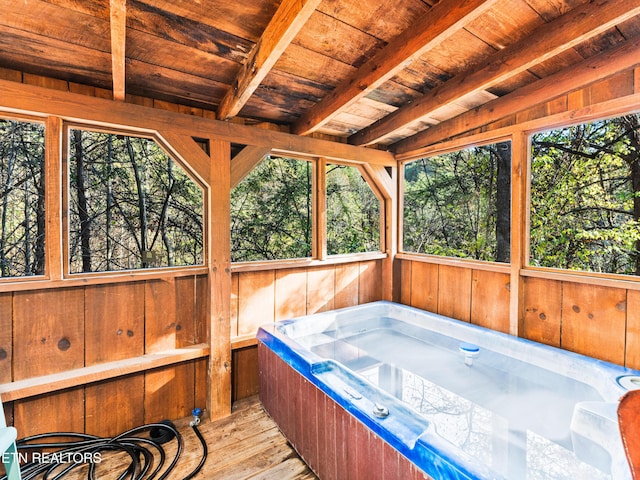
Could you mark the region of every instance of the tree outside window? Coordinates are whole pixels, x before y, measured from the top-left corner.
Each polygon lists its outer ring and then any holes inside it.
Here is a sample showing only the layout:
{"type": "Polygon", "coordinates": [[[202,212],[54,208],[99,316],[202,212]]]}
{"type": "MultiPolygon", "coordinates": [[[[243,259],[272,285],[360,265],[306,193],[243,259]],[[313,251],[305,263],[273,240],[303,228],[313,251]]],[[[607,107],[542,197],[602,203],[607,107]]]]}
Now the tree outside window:
{"type": "Polygon", "coordinates": [[[403,250],[407,252],[429,254],[496,262],[510,262],[510,214],[511,142],[501,142],[495,144],[480,146],[420,159],[405,165],[404,173],[403,250]]]}
{"type": "Polygon", "coordinates": [[[77,129],[69,129],[69,192],[68,197],[69,227],[68,240],[70,273],[115,271],[155,267],[203,265],[203,191],[169,155],[152,139],[77,129]]]}
{"type": "Polygon", "coordinates": [[[0,195],[0,277],[20,277],[45,274],[45,187],[44,176],[45,130],[44,125],[34,122],[0,119],[0,183],[2,187],[0,195]]]}
{"type": "Polygon", "coordinates": [[[326,188],[327,208],[326,212],[327,224],[327,251],[329,255],[380,251],[380,201],[363,178],[356,166],[332,165],[327,165],[326,182],[326,188]]]}
{"type": "Polygon", "coordinates": [[[537,266],[606,273],[640,275],[640,115],[634,114],[621,117],[538,133],[532,136],[530,222],[530,264],[537,266]]]}
{"type": "Polygon", "coordinates": [[[232,262],[303,258],[312,256],[312,164],[306,161],[276,156],[267,156],[249,175],[231,191],[231,250],[232,262]]]}

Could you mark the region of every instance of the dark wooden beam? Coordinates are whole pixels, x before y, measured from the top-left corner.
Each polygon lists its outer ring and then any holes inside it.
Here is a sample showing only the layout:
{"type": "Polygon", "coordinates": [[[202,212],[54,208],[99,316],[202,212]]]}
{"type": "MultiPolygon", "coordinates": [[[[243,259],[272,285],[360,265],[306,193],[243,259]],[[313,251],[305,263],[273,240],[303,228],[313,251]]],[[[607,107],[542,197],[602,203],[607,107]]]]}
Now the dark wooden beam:
{"type": "Polygon", "coordinates": [[[519,74],[537,64],[545,61],[639,14],[640,6],[637,2],[620,2],[616,0],[597,0],[582,5],[549,23],[543,25],[530,35],[496,53],[490,60],[474,69],[462,72],[443,84],[433,89],[422,97],[390,114],[368,127],[352,135],[348,142],[355,145],[364,145],[374,143],[415,122],[422,120],[443,105],[485,90],[519,74]]]}
{"type": "Polygon", "coordinates": [[[340,84],[314,107],[306,112],[293,126],[292,133],[303,135],[310,133],[329,121],[343,108],[355,102],[407,67],[408,64],[442,41],[458,31],[466,24],[486,11],[493,5],[495,0],[442,0],[434,6],[413,25],[394,39],[367,62],[350,77],[340,84]]]}
{"type": "Polygon", "coordinates": [[[586,86],[598,80],[603,79],[640,65],[640,37],[636,37],[613,49],[606,51],[552,75],[485,104],[473,110],[464,113],[396,143],[389,148],[397,154],[407,154],[499,120],[520,111],[525,110],[586,86]]]}
{"type": "Polygon", "coordinates": [[[220,104],[216,117],[221,120],[226,120],[235,116],[242,108],[302,27],[315,10],[321,0],[283,0],[263,34],[254,47],[235,80],[220,104]]]}
{"type": "Polygon", "coordinates": [[[393,155],[386,151],[360,147],[309,137],[301,137],[282,132],[187,115],[142,106],[56,90],[4,80],[0,80],[0,111],[27,112],[58,116],[66,120],[80,119],[104,125],[125,125],[140,131],[172,131],[176,133],[201,138],[215,138],[241,144],[261,146],[271,148],[282,154],[313,156],[323,156],[330,160],[391,166],[396,164],[393,155]]]}
{"type": "Polygon", "coordinates": [[[126,0],[110,0],[110,21],[111,43],[112,72],[113,82],[113,100],[124,101],[125,97],[125,55],[126,33],[126,0]]]}

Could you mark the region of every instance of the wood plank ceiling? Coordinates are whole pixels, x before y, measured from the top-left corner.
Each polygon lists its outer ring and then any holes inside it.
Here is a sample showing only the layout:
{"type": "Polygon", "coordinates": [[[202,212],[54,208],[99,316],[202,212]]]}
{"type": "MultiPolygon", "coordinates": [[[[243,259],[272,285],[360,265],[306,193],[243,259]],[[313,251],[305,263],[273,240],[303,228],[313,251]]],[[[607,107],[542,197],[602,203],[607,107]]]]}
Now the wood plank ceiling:
{"type": "Polygon", "coordinates": [[[356,145],[371,145],[401,153],[451,133],[442,127],[447,121],[483,105],[513,112],[515,97],[523,106],[539,88],[562,81],[565,91],[570,85],[573,69],[592,69],[604,64],[603,76],[640,64],[640,0],[382,0],[0,0],[0,67],[112,90],[114,99],[123,101],[129,93],[215,111],[218,118],[226,121],[238,116],[249,122],[271,122],[287,126],[290,132],[305,135],[315,132],[336,136],[356,145]]]}

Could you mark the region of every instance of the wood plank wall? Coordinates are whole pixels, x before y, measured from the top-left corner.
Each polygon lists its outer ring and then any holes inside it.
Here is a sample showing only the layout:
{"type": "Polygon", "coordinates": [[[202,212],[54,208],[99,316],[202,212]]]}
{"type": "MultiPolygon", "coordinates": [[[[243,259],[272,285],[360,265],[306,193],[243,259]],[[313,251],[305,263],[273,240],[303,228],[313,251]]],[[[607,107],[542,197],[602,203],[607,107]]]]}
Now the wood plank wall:
{"type": "MultiPolygon", "coordinates": [[[[209,321],[209,280],[206,274],[192,275],[180,273],[154,280],[134,280],[123,283],[92,281],[87,285],[29,290],[22,287],[17,292],[0,292],[0,385],[52,374],[65,374],[76,369],[122,360],[135,361],[140,356],[207,342],[209,321]]],[[[8,420],[18,428],[20,436],[53,431],[76,431],[102,435],[113,435],[140,424],[165,418],[175,419],[187,416],[194,406],[205,407],[208,387],[207,356],[167,366],[22,398],[4,403],[8,420]],[[55,416],[51,412],[65,412],[55,416]]],[[[277,319],[382,299],[382,260],[367,261],[347,260],[330,266],[259,270],[233,274],[232,317],[232,338],[253,336],[259,324],[277,319]]],[[[257,351],[250,341],[236,346],[232,354],[232,391],[234,400],[257,393],[257,351]]],[[[111,99],[110,91],[0,68],[0,79],[101,98],[111,99]]],[[[215,118],[214,112],[173,104],[159,100],[127,95],[126,102],[197,117],[215,118]]]]}
{"type": "MultiPolygon", "coordinates": [[[[248,339],[254,338],[259,326],[284,319],[381,300],[383,296],[382,288],[383,260],[370,260],[321,266],[246,271],[232,273],[232,302],[231,323],[232,339],[244,339],[246,345],[248,339]]],[[[232,399],[236,400],[258,393],[259,387],[257,349],[254,342],[249,341],[249,345],[234,350],[232,370],[233,386],[232,399]]]]}
{"type": "Polygon", "coordinates": [[[254,336],[259,326],[284,319],[360,304],[382,299],[382,259],[369,261],[329,265],[325,266],[262,270],[234,273],[232,277],[232,337],[254,336]]]}
{"type": "MultiPolygon", "coordinates": [[[[207,342],[208,308],[207,275],[189,275],[121,283],[0,293],[0,384],[138,356],[207,342]]],[[[6,419],[18,429],[20,437],[51,431],[74,431],[105,436],[114,435],[132,427],[166,418],[175,419],[187,416],[195,406],[205,408],[207,399],[207,357],[178,364],[5,403],[6,419]]],[[[0,79],[103,98],[111,98],[111,91],[0,68],[0,79]]],[[[215,118],[213,112],[185,107],[158,100],[127,95],[127,102],[208,118],[215,118]]]]}
{"type": "MultiPolygon", "coordinates": [[[[400,285],[399,300],[403,303],[504,332],[510,332],[510,302],[517,302],[517,334],[522,337],[633,368],[640,368],[640,284],[632,276],[625,282],[622,277],[586,275],[546,269],[526,268],[526,252],[521,252],[522,259],[513,259],[523,266],[515,272],[520,285],[510,285],[510,269],[502,266],[467,262],[455,262],[429,257],[401,254],[399,259],[400,285]]],[[[597,82],[590,86],[507,118],[472,133],[465,141],[490,138],[493,131],[497,135],[511,134],[576,123],[640,110],[640,68],[597,82]]],[[[526,205],[513,205],[522,209],[520,218],[527,219],[526,205]]],[[[521,188],[526,191],[526,175],[520,175],[521,188]]],[[[526,228],[514,228],[511,234],[525,234],[526,228]]],[[[528,165],[525,158],[514,164],[528,165]]],[[[526,239],[521,238],[519,245],[527,245],[526,239]]]]}
{"type": "Polygon", "coordinates": [[[401,260],[401,303],[488,328],[509,333],[509,307],[510,277],[508,272],[492,271],[470,267],[461,267],[422,261],[401,260]]]}
{"type": "MultiPolygon", "coordinates": [[[[0,341],[2,382],[18,381],[112,361],[127,359],[202,343],[206,341],[207,335],[203,328],[206,323],[208,308],[206,293],[207,276],[188,276],[113,284],[2,293],[0,297],[0,331],[5,332],[0,341]]],[[[206,401],[206,357],[175,365],[18,400],[5,405],[21,437],[44,432],[75,431],[101,435],[114,435],[134,426],[167,418],[174,419],[187,416],[195,406],[205,407],[206,401]]]]}

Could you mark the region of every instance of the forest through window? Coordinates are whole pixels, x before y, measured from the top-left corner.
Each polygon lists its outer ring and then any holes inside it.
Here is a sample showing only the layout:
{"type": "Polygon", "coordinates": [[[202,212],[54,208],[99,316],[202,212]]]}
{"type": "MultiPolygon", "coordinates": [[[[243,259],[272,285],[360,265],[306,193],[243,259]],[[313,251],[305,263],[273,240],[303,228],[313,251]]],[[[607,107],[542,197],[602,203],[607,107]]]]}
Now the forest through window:
{"type": "Polygon", "coordinates": [[[238,184],[231,192],[231,253],[232,261],[255,261],[311,257],[312,249],[312,217],[313,165],[308,161],[269,155],[258,164],[243,181],[238,184]]]}
{"type": "Polygon", "coordinates": [[[0,119],[0,180],[2,188],[0,196],[0,276],[5,277],[20,277],[45,274],[45,168],[45,129],[43,124],[34,122],[0,119]]]}
{"type": "Polygon", "coordinates": [[[511,166],[511,142],[501,142],[494,144],[474,147],[424,158],[406,164],[404,171],[404,186],[403,251],[495,262],[510,262],[511,166]]]}
{"type": "Polygon", "coordinates": [[[640,275],[640,116],[636,114],[538,133],[532,136],[530,223],[530,265],[595,272],[640,275]]]}
{"type": "Polygon", "coordinates": [[[380,251],[380,202],[356,167],[330,164],[327,168],[326,182],[327,212],[327,254],[332,255],[380,251]]]}
{"type": "MultiPolygon", "coordinates": [[[[314,166],[308,161],[268,154],[231,193],[231,255],[234,262],[310,258],[313,250],[314,192],[314,166]]],[[[336,164],[326,164],[326,238],[328,255],[347,254],[380,251],[380,201],[356,167],[336,164]]]]}
{"type": "Polygon", "coordinates": [[[69,129],[69,193],[68,197],[69,225],[69,273],[115,271],[154,267],[203,265],[203,191],[169,155],[152,139],[77,129],[69,129]]]}

